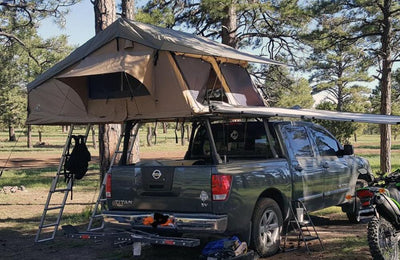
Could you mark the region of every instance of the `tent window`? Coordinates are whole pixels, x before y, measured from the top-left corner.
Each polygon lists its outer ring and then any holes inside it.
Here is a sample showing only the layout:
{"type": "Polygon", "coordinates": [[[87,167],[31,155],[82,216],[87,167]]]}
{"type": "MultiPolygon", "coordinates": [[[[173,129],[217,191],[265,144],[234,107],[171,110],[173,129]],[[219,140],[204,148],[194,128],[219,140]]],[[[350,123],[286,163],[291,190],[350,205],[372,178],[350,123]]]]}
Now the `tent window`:
{"type": "Polygon", "coordinates": [[[89,94],[89,98],[94,99],[108,99],[117,98],[134,97],[150,95],[148,91],[144,85],[139,81],[131,75],[124,72],[115,72],[117,73],[112,73],[88,76],[89,94]]]}
{"type": "Polygon", "coordinates": [[[182,74],[187,84],[189,89],[192,96],[197,102],[202,103],[207,103],[208,100],[216,100],[228,102],[220,82],[211,66],[211,64],[200,59],[181,56],[175,56],[175,59],[182,74]]]}
{"type": "Polygon", "coordinates": [[[232,93],[235,98],[239,103],[241,105],[248,106],[246,105],[255,106],[264,106],[264,104],[259,93],[257,91],[253,85],[250,76],[245,68],[244,68],[239,65],[227,63],[220,64],[221,71],[232,93]]]}

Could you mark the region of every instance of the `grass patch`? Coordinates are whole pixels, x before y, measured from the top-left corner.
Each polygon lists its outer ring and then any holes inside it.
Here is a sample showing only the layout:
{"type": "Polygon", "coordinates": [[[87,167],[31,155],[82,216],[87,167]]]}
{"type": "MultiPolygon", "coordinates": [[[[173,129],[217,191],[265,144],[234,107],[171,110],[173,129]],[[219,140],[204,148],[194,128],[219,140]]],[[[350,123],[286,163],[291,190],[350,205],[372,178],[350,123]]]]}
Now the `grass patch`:
{"type": "Polygon", "coordinates": [[[5,186],[24,186],[27,188],[49,188],[52,180],[51,176],[55,176],[55,172],[58,170],[54,167],[47,167],[49,168],[35,169],[11,170],[4,171],[2,176],[0,179],[0,187],[5,186]]]}
{"type": "Polygon", "coordinates": [[[364,246],[368,244],[366,235],[365,237],[346,237],[342,239],[340,243],[342,243],[346,245],[346,247],[342,248],[342,252],[347,255],[352,253],[359,248],[364,246]]]}
{"type": "Polygon", "coordinates": [[[354,254],[358,252],[368,251],[368,244],[366,234],[365,236],[357,237],[348,237],[338,238],[328,242],[326,246],[327,246],[332,249],[327,250],[332,253],[328,255],[330,256],[324,257],[324,259],[354,259],[354,254]]]}
{"type": "MultiPolygon", "coordinates": [[[[45,167],[47,168],[31,169],[24,169],[16,170],[8,169],[4,171],[0,179],[0,187],[7,186],[24,186],[27,188],[31,188],[46,189],[50,188],[51,183],[53,179],[56,175],[57,167],[45,167]]],[[[90,164],[87,175],[83,179],[75,181],[74,185],[79,189],[84,189],[88,187],[94,188],[98,186],[99,179],[99,175],[94,173],[99,172],[99,164],[90,164]]],[[[64,177],[62,175],[60,181],[63,181],[64,177]]]]}
{"type": "Polygon", "coordinates": [[[62,221],[65,225],[69,224],[70,225],[80,225],[84,223],[88,223],[89,220],[92,214],[92,208],[91,206],[87,206],[79,213],[67,214],[63,215],[62,221]]]}
{"type": "Polygon", "coordinates": [[[312,212],[312,215],[319,216],[321,217],[333,214],[341,214],[342,212],[341,208],[337,206],[332,206],[334,207],[331,207],[316,211],[312,212]]]}

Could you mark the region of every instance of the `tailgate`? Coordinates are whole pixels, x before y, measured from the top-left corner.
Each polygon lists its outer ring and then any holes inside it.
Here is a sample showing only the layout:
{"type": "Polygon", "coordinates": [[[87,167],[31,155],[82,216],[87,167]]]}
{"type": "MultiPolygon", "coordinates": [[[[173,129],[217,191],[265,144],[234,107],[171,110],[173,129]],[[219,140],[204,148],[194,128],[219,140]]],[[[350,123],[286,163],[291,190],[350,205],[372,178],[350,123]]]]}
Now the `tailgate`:
{"type": "Polygon", "coordinates": [[[189,212],[206,213],[212,211],[211,202],[211,167],[200,165],[198,166],[142,166],[138,167],[132,166],[119,166],[113,167],[111,175],[112,185],[111,199],[108,200],[109,208],[115,210],[138,210],[151,211],[174,212],[189,212]]]}

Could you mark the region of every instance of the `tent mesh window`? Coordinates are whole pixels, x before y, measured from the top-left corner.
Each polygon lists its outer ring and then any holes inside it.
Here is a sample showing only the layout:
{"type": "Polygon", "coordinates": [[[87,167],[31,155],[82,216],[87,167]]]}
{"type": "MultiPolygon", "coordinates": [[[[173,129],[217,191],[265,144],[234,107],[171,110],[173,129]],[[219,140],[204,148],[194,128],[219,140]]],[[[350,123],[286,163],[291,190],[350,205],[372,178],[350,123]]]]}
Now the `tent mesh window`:
{"type": "Polygon", "coordinates": [[[228,63],[224,63],[220,65],[221,71],[233,95],[240,105],[247,106],[264,106],[264,104],[259,93],[253,85],[251,78],[246,69],[239,65],[228,63]]]}
{"type": "Polygon", "coordinates": [[[129,74],[124,72],[115,72],[117,73],[112,73],[88,76],[89,94],[89,98],[94,99],[108,99],[119,98],[134,97],[150,95],[144,84],[129,74]]]}
{"type": "Polygon", "coordinates": [[[207,104],[211,100],[219,101],[228,102],[225,92],[222,87],[222,85],[215,72],[211,67],[211,64],[207,62],[200,59],[181,56],[175,56],[175,59],[182,74],[187,84],[191,94],[196,101],[200,103],[207,104]]]}

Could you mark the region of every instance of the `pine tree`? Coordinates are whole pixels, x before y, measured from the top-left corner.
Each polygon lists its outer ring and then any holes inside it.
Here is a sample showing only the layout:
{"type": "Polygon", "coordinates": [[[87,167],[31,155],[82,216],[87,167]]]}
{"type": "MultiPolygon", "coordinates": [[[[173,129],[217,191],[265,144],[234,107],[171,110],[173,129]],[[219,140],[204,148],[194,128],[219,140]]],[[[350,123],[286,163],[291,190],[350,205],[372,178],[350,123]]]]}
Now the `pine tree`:
{"type": "MultiPolygon", "coordinates": [[[[375,61],[379,66],[375,77],[379,80],[381,92],[380,107],[380,114],[391,115],[391,79],[392,69],[394,62],[400,61],[400,21],[400,5],[399,1],[393,0],[379,0],[375,1],[361,0],[339,0],[335,1],[325,0],[316,0],[308,4],[322,16],[343,17],[339,24],[332,24],[332,28],[339,26],[344,26],[349,28],[349,35],[338,35],[336,41],[347,45],[362,44],[364,48],[375,61]]],[[[390,158],[391,140],[391,129],[389,125],[380,125],[381,143],[381,152],[380,156],[381,162],[381,172],[385,173],[390,172],[391,168],[390,158]]]]}

